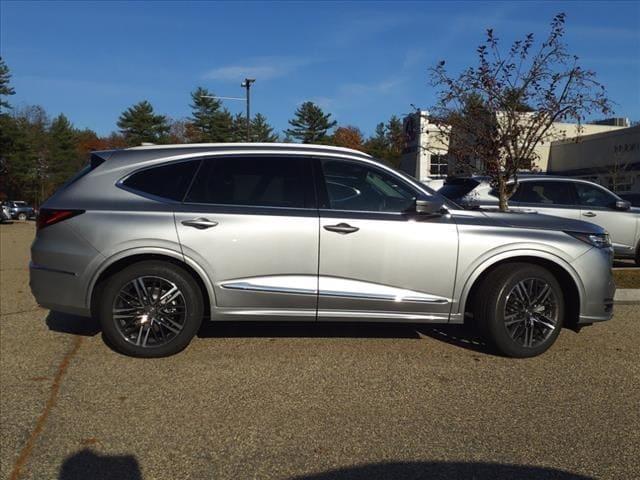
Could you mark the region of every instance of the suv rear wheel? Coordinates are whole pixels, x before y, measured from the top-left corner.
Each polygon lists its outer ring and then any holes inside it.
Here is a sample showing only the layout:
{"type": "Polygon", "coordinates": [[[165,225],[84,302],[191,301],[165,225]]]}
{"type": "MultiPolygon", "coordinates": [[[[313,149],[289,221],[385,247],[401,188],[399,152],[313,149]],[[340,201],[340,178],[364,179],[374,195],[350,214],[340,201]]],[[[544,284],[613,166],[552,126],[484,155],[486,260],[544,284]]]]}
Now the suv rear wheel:
{"type": "Polygon", "coordinates": [[[499,266],[486,277],[480,288],[476,312],[483,332],[488,342],[504,355],[521,358],[539,355],[548,349],[555,341],[562,327],[564,315],[564,299],[562,290],[557,280],[551,272],[537,265],[525,263],[510,263],[499,266]]]}
{"type": "Polygon", "coordinates": [[[190,274],[180,267],[169,262],[155,261],[144,261],[127,267],[107,280],[100,298],[98,313],[103,332],[108,343],[121,353],[139,357],[162,357],[177,353],[185,348],[199,329],[203,314],[203,301],[200,289],[190,274]]]}

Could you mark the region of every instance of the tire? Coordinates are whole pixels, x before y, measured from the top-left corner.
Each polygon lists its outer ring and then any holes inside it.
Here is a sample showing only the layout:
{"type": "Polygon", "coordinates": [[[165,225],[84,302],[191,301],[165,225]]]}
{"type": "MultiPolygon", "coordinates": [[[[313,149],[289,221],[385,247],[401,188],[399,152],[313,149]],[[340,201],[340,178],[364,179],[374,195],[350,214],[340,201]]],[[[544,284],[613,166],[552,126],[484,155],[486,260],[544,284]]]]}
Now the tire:
{"type": "Polygon", "coordinates": [[[183,350],[190,342],[197,332],[201,324],[203,315],[203,300],[201,290],[191,275],[182,268],[169,262],[157,261],[144,261],[129,266],[107,279],[101,291],[96,310],[106,342],[119,352],[129,356],[149,358],[170,356],[183,350]]]}
{"type": "Polygon", "coordinates": [[[479,290],[477,309],[478,320],[485,339],[503,355],[518,358],[532,357],[542,354],[554,343],[560,332],[564,318],[565,306],[564,296],[559,283],[553,274],[545,268],[530,263],[509,263],[500,266],[488,274],[479,290]]]}
{"type": "Polygon", "coordinates": [[[19,213],[18,216],[18,220],[22,221],[26,221],[27,219],[27,215],[24,213],[19,213]]]}

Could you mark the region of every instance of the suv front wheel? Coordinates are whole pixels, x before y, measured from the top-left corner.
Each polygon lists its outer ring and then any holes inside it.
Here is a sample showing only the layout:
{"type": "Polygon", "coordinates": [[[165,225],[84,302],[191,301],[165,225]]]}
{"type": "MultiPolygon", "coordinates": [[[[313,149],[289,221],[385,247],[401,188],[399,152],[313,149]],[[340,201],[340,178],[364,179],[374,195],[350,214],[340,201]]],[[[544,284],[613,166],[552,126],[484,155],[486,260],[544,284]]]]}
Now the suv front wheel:
{"type": "Polygon", "coordinates": [[[162,357],[177,353],[185,348],[199,329],[203,314],[203,301],[201,291],[192,276],[182,268],[169,262],[155,261],[145,261],[128,266],[108,279],[100,296],[98,314],[104,336],[108,343],[118,351],[127,355],[142,357],[162,357]]]}
{"type": "Polygon", "coordinates": [[[564,315],[564,298],[562,290],[555,276],[546,269],[537,265],[525,263],[508,263],[498,267],[485,278],[479,292],[476,314],[486,338],[499,352],[507,356],[520,358],[537,356],[547,350],[555,341],[562,327],[564,315]]]}

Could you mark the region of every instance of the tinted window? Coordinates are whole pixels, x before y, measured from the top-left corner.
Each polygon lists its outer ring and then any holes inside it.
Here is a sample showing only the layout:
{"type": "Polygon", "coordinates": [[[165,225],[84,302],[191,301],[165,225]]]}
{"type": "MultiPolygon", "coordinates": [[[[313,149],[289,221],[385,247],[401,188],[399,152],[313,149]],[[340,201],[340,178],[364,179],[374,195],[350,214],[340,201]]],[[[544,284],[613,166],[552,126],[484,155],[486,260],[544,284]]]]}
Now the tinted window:
{"type": "Polygon", "coordinates": [[[583,206],[594,207],[610,207],[614,205],[617,200],[611,193],[601,188],[587,184],[581,183],[575,183],[579,204],[583,206]]]}
{"type": "Polygon", "coordinates": [[[379,212],[404,212],[413,206],[416,194],[396,178],[380,170],[356,163],[342,161],[324,160],[322,165],[330,208],[334,209],[379,212]]]}
{"type": "Polygon", "coordinates": [[[145,193],[164,198],[181,202],[199,164],[200,160],[192,161],[174,163],[146,169],[133,174],[122,183],[127,187],[145,193]]]}
{"type": "Polygon", "coordinates": [[[472,191],[479,183],[478,181],[471,179],[452,179],[446,181],[442,188],[440,188],[437,192],[450,199],[457,201],[472,191]]]}
{"type": "Polygon", "coordinates": [[[516,202],[555,205],[571,205],[575,203],[572,184],[568,182],[552,181],[529,181],[525,182],[521,182],[511,200],[516,202]]]}
{"type": "Polygon", "coordinates": [[[313,203],[311,196],[312,186],[307,159],[280,157],[223,157],[205,160],[185,200],[192,203],[298,208],[311,207],[313,203]]]}

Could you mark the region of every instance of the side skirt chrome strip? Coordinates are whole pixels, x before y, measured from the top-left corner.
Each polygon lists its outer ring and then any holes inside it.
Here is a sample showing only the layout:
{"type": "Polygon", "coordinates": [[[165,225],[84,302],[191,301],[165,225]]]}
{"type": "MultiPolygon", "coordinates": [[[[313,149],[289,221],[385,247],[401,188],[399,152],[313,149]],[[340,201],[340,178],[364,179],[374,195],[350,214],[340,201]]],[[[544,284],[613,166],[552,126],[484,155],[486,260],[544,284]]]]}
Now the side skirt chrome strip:
{"type": "Polygon", "coordinates": [[[233,290],[304,295],[315,295],[319,292],[320,296],[384,301],[435,304],[447,304],[452,301],[447,298],[415,291],[409,290],[373,283],[334,277],[324,276],[316,277],[312,275],[278,275],[270,276],[247,278],[228,281],[218,284],[221,288],[233,290]]]}

